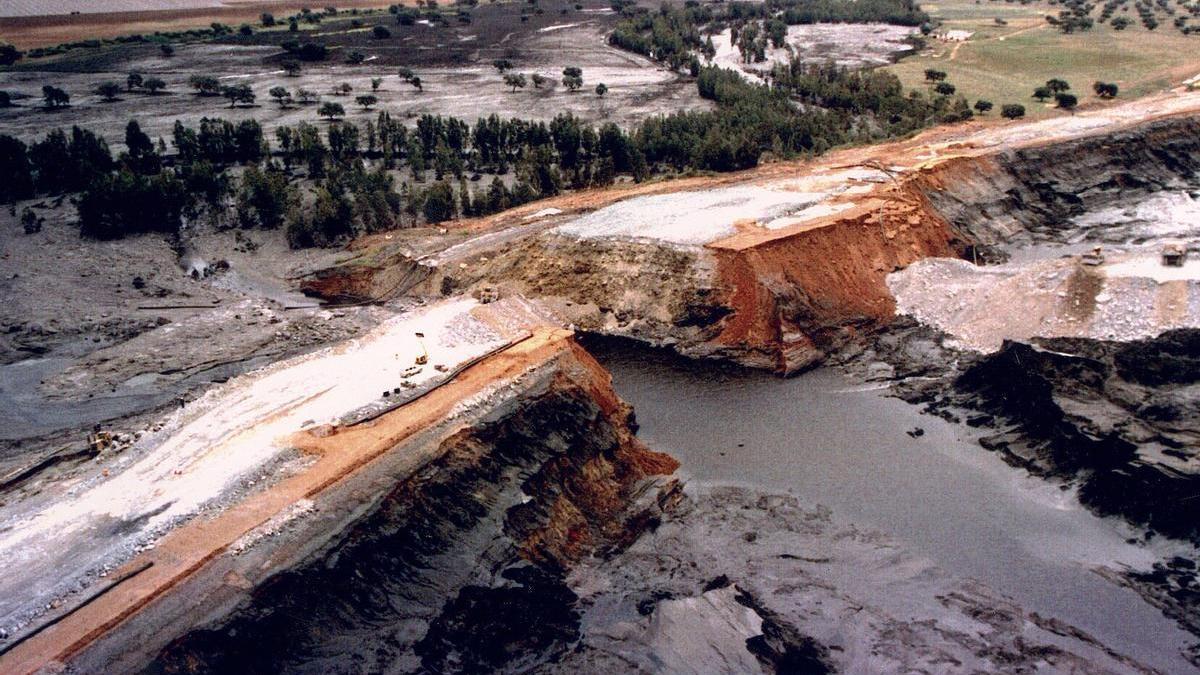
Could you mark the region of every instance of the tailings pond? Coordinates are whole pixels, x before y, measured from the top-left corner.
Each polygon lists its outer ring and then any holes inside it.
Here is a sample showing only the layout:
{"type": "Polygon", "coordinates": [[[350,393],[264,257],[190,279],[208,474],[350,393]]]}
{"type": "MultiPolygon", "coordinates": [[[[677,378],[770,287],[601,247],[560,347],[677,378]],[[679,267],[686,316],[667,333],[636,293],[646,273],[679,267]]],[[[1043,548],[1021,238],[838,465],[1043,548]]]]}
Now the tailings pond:
{"type": "Polygon", "coordinates": [[[1083,508],[1072,492],[1013,468],[977,444],[975,429],[921,413],[917,407],[890,396],[883,385],[855,383],[833,369],[820,369],[792,379],[696,363],[631,345],[589,340],[588,347],[612,373],[616,391],[635,408],[643,442],[682,461],[682,475],[692,483],[732,483],[791,493],[803,501],[831,507],[836,517],[890,534],[914,554],[926,557],[953,575],[979,580],[1030,610],[1066,621],[1090,633],[1108,646],[1165,672],[1190,672],[1194,670],[1179,654],[1197,640],[1132,592],[1107,581],[1093,571],[1097,566],[1147,568],[1162,557],[1186,551],[1182,543],[1150,539],[1121,521],[1097,517],[1083,508]]]}

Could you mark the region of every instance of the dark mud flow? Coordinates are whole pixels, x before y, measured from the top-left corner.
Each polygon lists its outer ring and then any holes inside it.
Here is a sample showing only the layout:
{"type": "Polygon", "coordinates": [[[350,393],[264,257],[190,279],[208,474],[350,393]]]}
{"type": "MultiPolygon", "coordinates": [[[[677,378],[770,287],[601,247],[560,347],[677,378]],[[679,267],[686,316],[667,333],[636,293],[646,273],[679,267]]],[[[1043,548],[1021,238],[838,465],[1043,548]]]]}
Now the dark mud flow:
{"type": "Polygon", "coordinates": [[[591,341],[587,346],[613,374],[616,392],[635,407],[641,427],[638,435],[652,448],[679,458],[684,476],[694,483],[735,481],[760,489],[786,491],[804,504],[829,506],[836,517],[893,535],[908,550],[956,576],[976,579],[1027,609],[1067,622],[1094,635],[1103,644],[1166,672],[1187,672],[1192,667],[1179,656],[1194,639],[1133,592],[1096,574],[1097,568],[1150,570],[1155,561],[1186,550],[1183,544],[1161,541],[1129,543],[1139,532],[1121,520],[1097,517],[1080,504],[1076,493],[1029,475],[979,447],[980,431],[921,413],[918,407],[889,396],[883,385],[853,383],[834,370],[820,370],[792,379],[682,362],[671,356],[609,341],[591,341]]]}
{"type": "Polygon", "coordinates": [[[590,340],[588,346],[613,374],[616,391],[637,408],[641,441],[682,461],[683,488],[667,479],[644,481],[638,465],[654,459],[627,434],[624,417],[608,418],[579,389],[548,389],[447,440],[443,457],[402,481],[328,547],[260,587],[232,616],[193,631],[165,650],[146,672],[396,673],[411,672],[668,673],[919,672],[1190,672],[1184,653],[1196,640],[1121,580],[1126,568],[1163,576],[1152,566],[1183,546],[1160,539],[1128,543],[1137,532],[1122,520],[1100,518],[1081,506],[1073,493],[1026,474],[979,448],[976,430],[921,413],[877,385],[861,385],[828,368],[793,379],[694,362],[623,343],[590,340]]]}

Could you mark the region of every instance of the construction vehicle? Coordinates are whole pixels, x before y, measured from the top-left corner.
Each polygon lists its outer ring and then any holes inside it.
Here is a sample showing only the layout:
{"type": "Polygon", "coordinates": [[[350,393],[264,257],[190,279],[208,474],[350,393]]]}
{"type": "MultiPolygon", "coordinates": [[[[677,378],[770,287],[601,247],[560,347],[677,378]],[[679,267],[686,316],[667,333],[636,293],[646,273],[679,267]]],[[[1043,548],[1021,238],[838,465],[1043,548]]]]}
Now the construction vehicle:
{"type": "Polygon", "coordinates": [[[1161,257],[1162,265],[1170,267],[1182,267],[1186,261],[1187,257],[1187,250],[1181,243],[1170,243],[1165,245],[1162,250],[1161,257]]]}
{"type": "Polygon", "coordinates": [[[424,334],[420,332],[415,333],[422,351],[422,353],[416,357],[415,362],[418,365],[425,365],[428,361],[428,353],[423,341],[424,334]]]}

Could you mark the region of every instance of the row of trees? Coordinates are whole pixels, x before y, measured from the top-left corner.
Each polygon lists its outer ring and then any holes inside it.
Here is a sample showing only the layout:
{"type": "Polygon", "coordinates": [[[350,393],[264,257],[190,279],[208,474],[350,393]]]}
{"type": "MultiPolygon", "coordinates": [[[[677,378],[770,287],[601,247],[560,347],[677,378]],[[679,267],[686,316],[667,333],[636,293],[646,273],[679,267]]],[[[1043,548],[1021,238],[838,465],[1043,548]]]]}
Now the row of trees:
{"type": "Polygon", "coordinates": [[[122,92],[132,92],[136,90],[151,95],[155,95],[165,90],[167,86],[165,81],[157,77],[144,77],[138,73],[131,73],[127,76],[125,87],[114,81],[103,82],[97,86],[96,93],[102,96],[107,101],[115,101],[122,92]]]}
{"type": "MultiPolygon", "coordinates": [[[[962,97],[905,92],[896,76],[882,71],[853,71],[831,65],[807,65],[794,60],[771,69],[769,85],[750,83],[737,73],[709,66],[698,67],[695,78],[700,95],[715,102],[715,109],[651,117],[627,131],[611,123],[597,128],[565,113],[548,122],[487,117],[470,124],[457,118],[423,115],[410,128],[384,112],[360,125],[335,120],[323,130],[309,123],[279,127],[270,142],[257,122],[203,119],[195,129],[177,122],[172,130],[173,156],[161,139],[156,145],[132,122],[126,133],[127,150],[114,160],[103,140],[82,129],[53,133],[28,148],[12,137],[0,137],[0,152],[4,152],[6,201],[40,193],[88,191],[81,203],[81,224],[87,234],[106,237],[177,226],[178,219],[204,212],[218,220],[233,211],[239,223],[257,227],[286,227],[293,245],[326,245],[343,237],[419,221],[436,222],[457,215],[482,215],[568,189],[610,184],[620,174],[642,180],[655,174],[695,170],[724,171],[752,167],[767,153],[782,157],[819,153],[836,145],[896,136],[935,122],[967,119],[973,112],[962,97]],[[140,221],[145,213],[122,203],[121,195],[147,200],[168,218],[151,226],[140,221]],[[406,170],[412,181],[395,186],[395,169],[406,170]],[[471,186],[485,174],[496,175],[485,188],[471,186]]],[[[202,75],[191,83],[203,95],[225,94],[235,104],[239,98],[202,75]]],[[[568,67],[563,77],[583,79],[582,70],[568,67]]],[[[399,74],[410,83],[418,77],[406,69],[399,74]]]]}
{"type": "MultiPolygon", "coordinates": [[[[187,82],[198,97],[222,97],[228,100],[231,107],[252,106],[258,97],[249,84],[222,85],[216,77],[207,75],[192,75],[187,82]]],[[[107,81],[98,85],[95,92],[106,101],[116,101],[122,92],[140,91],[153,96],[167,89],[166,81],[156,77],[144,77],[134,71],[128,75],[124,88],[116,81],[107,81]]],[[[531,81],[536,89],[549,84],[549,78],[537,73],[531,74],[528,78],[523,74],[506,71],[512,67],[511,60],[496,60],[496,67],[501,71],[505,84],[513,89],[523,88],[531,81]]],[[[268,93],[281,107],[316,102],[320,97],[315,93],[300,87],[294,94],[284,86],[273,86],[268,93]]],[[[43,95],[46,108],[53,109],[69,106],[71,97],[65,90],[52,86],[44,86],[43,95]]],[[[562,70],[562,85],[570,91],[575,91],[583,87],[583,72],[579,67],[569,66],[562,70]]],[[[423,80],[410,68],[402,66],[398,72],[400,80],[423,92],[423,80]]],[[[326,103],[317,111],[320,116],[331,119],[346,115],[344,106],[334,103],[326,103]]],[[[355,102],[366,110],[378,103],[380,99],[373,93],[356,96],[355,102]]],[[[348,96],[354,89],[348,82],[333,86],[332,93],[338,96],[348,96]]],[[[376,77],[371,79],[371,92],[378,92],[384,78],[376,77]]],[[[285,68],[289,74],[299,73],[299,64],[287,61],[285,68]]],[[[601,82],[593,89],[597,95],[604,96],[609,88],[601,82]]],[[[11,96],[6,92],[0,92],[3,97],[0,106],[11,106],[11,96]]]]}
{"type": "MultiPolygon", "coordinates": [[[[1058,108],[1073,110],[1078,104],[1078,97],[1069,92],[1071,88],[1068,82],[1060,78],[1052,78],[1043,85],[1035,88],[1032,96],[1040,102],[1053,98],[1058,108]]],[[[1093,91],[1099,98],[1106,99],[1115,98],[1119,92],[1118,84],[1095,81],[1093,85],[1093,91]]]]}
{"type": "MultiPolygon", "coordinates": [[[[930,85],[935,93],[942,96],[949,96],[954,94],[957,90],[955,86],[947,81],[947,72],[935,69],[925,69],[924,76],[926,83],[930,85]]],[[[1018,119],[1024,117],[1026,112],[1024,106],[1017,104],[1004,104],[1001,108],[1001,115],[1008,119],[1018,119]]],[[[994,108],[993,102],[985,99],[978,99],[972,107],[977,114],[984,115],[994,108]]]]}
{"type": "MultiPolygon", "coordinates": [[[[1131,8],[1128,0],[1106,0],[1103,4],[1097,19],[1093,20],[1092,15],[1099,3],[1086,0],[1055,0],[1050,4],[1060,4],[1063,8],[1055,15],[1046,15],[1046,21],[1064,33],[1073,33],[1091,30],[1097,22],[1110,24],[1114,30],[1124,30],[1133,24],[1134,20],[1127,14],[1131,8]],[[1124,13],[1116,15],[1119,10],[1124,13]]],[[[1176,6],[1168,0],[1134,0],[1132,10],[1138,15],[1140,23],[1148,30],[1157,30],[1161,20],[1171,19],[1175,28],[1186,35],[1200,31],[1200,25],[1189,24],[1189,16],[1200,17],[1200,5],[1182,1],[1176,6]],[[1180,9],[1188,14],[1179,14],[1180,9]]]]}

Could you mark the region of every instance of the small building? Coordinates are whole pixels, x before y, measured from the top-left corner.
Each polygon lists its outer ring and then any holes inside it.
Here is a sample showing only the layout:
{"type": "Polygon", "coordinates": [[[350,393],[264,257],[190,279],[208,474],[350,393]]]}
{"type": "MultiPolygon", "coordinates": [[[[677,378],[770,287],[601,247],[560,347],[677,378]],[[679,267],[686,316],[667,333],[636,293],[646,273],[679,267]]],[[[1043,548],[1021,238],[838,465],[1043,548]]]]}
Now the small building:
{"type": "Polygon", "coordinates": [[[1187,250],[1182,244],[1172,243],[1164,246],[1162,250],[1162,265],[1170,267],[1182,267],[1186,261],[1187,255],[1187,250]]]}

